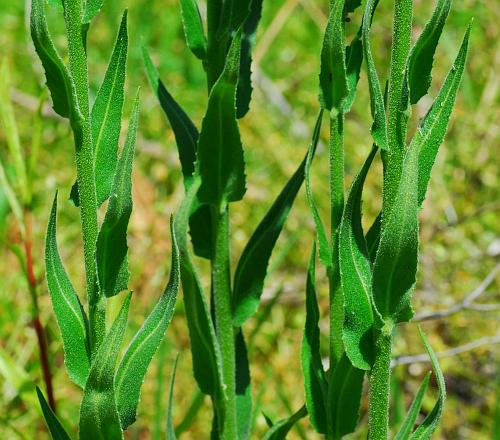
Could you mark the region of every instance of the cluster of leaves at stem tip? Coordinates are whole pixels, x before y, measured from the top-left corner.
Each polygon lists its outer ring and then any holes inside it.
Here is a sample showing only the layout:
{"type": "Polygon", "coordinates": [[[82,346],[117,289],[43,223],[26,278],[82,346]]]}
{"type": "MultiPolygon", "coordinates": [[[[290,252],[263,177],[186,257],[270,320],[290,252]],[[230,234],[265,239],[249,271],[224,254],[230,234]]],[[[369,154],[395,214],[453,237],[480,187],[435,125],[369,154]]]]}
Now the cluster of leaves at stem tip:
{"type": "MultiPolygon", "coordinates": [[[[57,193],[54,199],[48,225],[45,250],[46,276],[53,307],[62,336],[66,369],[70,378],[83,392],[80,408],[79,435],[81,439],[97,438],[122,439],[124,430],[135,421],[142,383],[149,364],[161,341],[173,315],[180,280],[179,251],[172,226],[172,258],[170,279],[158,302],[118,359],[126,327],[132,292],[123,295],[122,305],[110,328],[106,328],[106,303],[108,299],[128,290],[129,275],[128,264],[127,228],[132,209],[132,170],[139,114],[139,93],[135,98],[128,125],[128,132],[119,156],[118,151],[121,128],[128,40],[127,29],[127,11],[124,12],[116,40],[105,75],[92,106],[90,106],[87,55],[91,50],[87,46],[87,36],[93,20],[102,7],[103,0],[53,0],[49,2],[65,19],[69,63],[65,64],[52,41],[45,12],[45,0],[33,0],[31,12],[31,35],[36,50],[44,69],[55,112],[69,121],[74,137],[77,180],[70,195],[74,204],[80,211],[82,237],[84,248],[83,266],[86,276],[86,308],[66,272],[58,250],[56,237],[57,193]],[[107,201],[104,219],[99,225],[98,212],[103,201],[107,201]]],[[[44,415],[52,436],[57,439],[69,439],[69,435],[45,401],[43,394],[38,389],[38,395],[44,415]]]]}
{"type": "MultiPolygon", "coordinates": [[[[315,283],[316,244],[313,248],[307,279],[306,294],[307,315],[302,348],[302,361],[305,384],[306,407],[315,430],[330,439],[338,439],[355,430],[358,424],[361,397],[365,371],[369,381],[368,435],[370,439],[387,439],[389,435],[390,366],[393,334],[397,324],[410,321],[413,315],[411,297],[416,279],[418,256],[418,215],[425,197],[433,164],[446,132],[465,66],[470,34],[469,26],[454,62],[430,108],[420,121],[412,138],[407,131],[412,108],[429,92],[436,49],[451,7],[451,0],[437,0],[432,16],[413,45],[411,41],[413,0],[395,0],[390,69],[385,95],[382,90],[371,47],[370,32],[372,21],[376,18],[377,0],[366,0],[359,30],[350,43],[346,44],[346,15],[354,12],[361,5],[360,1],[334,1],[330,1],[330,11],[321,54],[320,93],[321,109],[328,113],[330,128],[329,155],[330,159],[331,233],[329,237],[314,201],[310,179],[310,171],[323,116],[320,112],[310,147],[306,170],[307,195],[316,227],[319,260],[326,267],[330,291],[330,310],[329,369],[324,369],[320,350],[319,313],[315,283]],[[367,158],[344,199],[344,122],[354,100],[363,60],[366,67],[371,104],[373,144],[367,158]],[[379,149],[383,164],[382,210],[366,233],[362,225],[362,192],[366,177],[379,149]]],[[[429,439],[439,423],[445,398],[444,379],[435,356],[422,331],[419,332],[431,359],[439,387],[439,396],[435,405],[420,425],[415,426],[429,380],[427,376],[417,394],[403,423],[395,435],[396,439],[429,439]]]]}

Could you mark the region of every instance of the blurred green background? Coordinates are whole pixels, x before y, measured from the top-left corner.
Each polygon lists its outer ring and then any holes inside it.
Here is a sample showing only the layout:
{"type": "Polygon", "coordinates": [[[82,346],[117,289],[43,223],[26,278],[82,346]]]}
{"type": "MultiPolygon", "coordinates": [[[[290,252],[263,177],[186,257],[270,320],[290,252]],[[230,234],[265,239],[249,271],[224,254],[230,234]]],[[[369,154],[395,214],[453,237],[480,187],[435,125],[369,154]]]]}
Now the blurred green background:
{"type": "MultiPolygon", "coordinates": [[[[500,147],[500,9],[498,1],[456,0],[437,53],[431,96],[435,95],[455,55],[470,17],[475,18],[469,61],[451,126],[434,168],[429,194],[421,215],[420,278],[413,302],[418,313],[447,309],[479,286],[500,261],[499,181],[500,147]]],[[[203,68],[185,46],[177,0],[109,0],[89,32],[89,60],[91,89],[95,95],[106,68],[123,8],[129,7],[129,49],[126,116],[137,87],[142,86],[140,135],[134,173],[134,208],[130,229],[131,288],[135,291],[128,337],[138,328],[162,291],[168,277],[170,245],[168,219],[181,201],[183,189],[173,134],[146,81],[141,58],[141,43],[148,47],[168,88],[199,127],[207,101],[203,68]]],[[[318,107],[319,53],[328,5],[326,0],[266,0],[254,54],[254,92],[250,113],[240,122],[247,166],[247,196],[232,209],[232,251],[235,262],[251,233],[306,152],[318,107]]],[[[73,142],[68,123],[54,116],[49,99],[43,98],[43,74],[30,40],[26,9],[30,1],[3,1],[0,10],[0,62],[7,59],[12,79],[12,95],[21,139],[28,152],[36,127],[36,109],[42,95],[44,116],[40,128],[42,146],[36,166],[33,218],[35,270],[40,282],[41,320],[47,328],[58,411],[70,431],[76,433],[79,393],[64,371],[61,341],[44,282],[43,244],[50,202],[57,187],[60,191],[58,241],[63,260],[76,287],[83,294],[78,211],[66,200],[75,177],[73,142]]],[[[306,266],[313,237],[313,226],[303,191],[297,199],[273,257],[261,310],[245,329],[249,341],[256,417],[256,438],[260,438],[266,427],[262,411],[274,420],[288,415],[303,405],[300,358],[306,266]]],[[[500,378],[500,310],[487,312],[465,310],[455,315],[422,324],[436,352],[444,352],[441,361],[448,388],[448,399],[437,439],[500,439],[499,407],[500,378]],[[452,356],[446,351],[472,342],[475,348],[452,356]]],[[[19,265],[8,245],[20,242],[19,231],[2,192],[0,196],[0,439],[48,438],[33,392],[33,383],[43,387],[35,335],[31,323],[29,290],[19,265]]],[[[178,310],[145,382],[138,420],[127,432],[128,439],[150,439],[164,432],[168,380],[175,355],[182,353],[175,388],[175,424],[182,422],[197,392],[191,371],[187,329],[180,300],[178,310]]],[[[366,75],[362,74],[356,103],[346,122],[346,171],[348,184],[371,148],[369,106],[366,75]]],[[[430,364],[414,362],[394,368],[394,423],[410,402],[430,364]]],[[[381,2],[372,33],[381,78],[387,76],[392,19],[392,2],[381,2]]],[[[320,148],[314,166],[314,190],[326,219],[328,203],[328,158],[325,148],[320,148]]],[[[381,169],[380,162],[371,174],[364,195],[365,224],[370,225],[380,205],[381,169]]],[[[402,326],[396,339],[395,356],[405,356],[424,352],[415,324],[402,326]]],[[[195,422],[181,438],[191,439],[208,438],[211,417],[208,401],[202,403],[195,422]]],[[[414,28],[416,37],[431,14],[433,1],[415,0],[414,28]]],[[[500,274],[494,274],[478,300],[490,304],[500,303],[500,274]]],[[[57,46],[64,47],[64,26],[58,12],[49,10],[51,29],[57,46]]],[[[288,438],[318,438],[304,419],[288,438]]],[[[0,155],[7,169],[11,170],[5,132],[0,126],[0,155]]],[[[325,273],[318,272],[323,318],[327,312],[325,273]]],[[[415,110],[414,120],[423,116],[431,101],[427,99],[415,110]]],[[[350,36],[358,30],[359,11],[347,28],[350,36]]],[[[435,386],[424,404],[424,411],[433,407],[435,386]]],[[[322,319],[322,332],[327,339],[327,319],[322,319]]],[[[362,430],[352,438],[362,438],[366,433],[362,430]]],[[[366,422],[366,401],[361,417],[366,422]]]]}

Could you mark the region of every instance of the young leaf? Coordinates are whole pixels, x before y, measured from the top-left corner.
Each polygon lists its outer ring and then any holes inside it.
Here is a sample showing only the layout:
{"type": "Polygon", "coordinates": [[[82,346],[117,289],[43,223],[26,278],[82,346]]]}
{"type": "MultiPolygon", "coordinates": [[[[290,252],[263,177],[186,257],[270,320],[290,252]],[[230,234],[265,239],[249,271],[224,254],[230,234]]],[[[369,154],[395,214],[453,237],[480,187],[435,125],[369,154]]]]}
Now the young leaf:
{"type": "Polygon", "coordinates": [[[81,439],[90,439],[123,440],[123,435],[116,403],[114,380],[115,365],[125,331],[130,303],[132,294],[130,292],[125,298],[121,309],[112,326],[99,348],[93,360],[88,379],[85,387],[80,409],[80,417],[79,430],[81,439]]]}
{"type": "Polygon", "coordinates": [[[238,440],[247,440],[250,435],[250,426],[252,419],[252,407],[251,384],[247,349],[243,333],[241,329],[236,332],[235,339],[235,363],[236,385],[236,404],[237,418],[238,440]]]}
{"type": "Polygon", "coordinates": [[[94,17],[98,15],[103,6],[104,2],[104,0],[86,0],[85,3],[84,13],[83,20],[82,24],[88,24],[92,21],[94,17]]]}
{"type": "Polygon", "coordinates": [[[66,273],[58,251],[56,237],[57,192],[53,203],[48,225],[45,249],[46,277],[53,308],[61,333],[63,340],[65,363],[70,379],[75,383],[83,388],[86,382],[90,367],[87,340],[86,318],[76,293],[66,273]]]}
{"type": "Polygon", "coordinates": [[[419,333],[429,355],[437,380],[439,391],[439,396],[435,405],[431,411],[426,417],[422,423],[415,431],[410,438],[412,440],[428,440],[431,438],[439,423],[442,413],[446,396],[446,390],[444,378],[437,358],[424,333],[419,326],[419,333]]]}
{"type": "Polygon", "coordinates": [[[127,239],[127,228],[132,209],[132,196],[131,192],[132,182],[132,166],[135,148],[139,111],[139,94],[136,95],[126,140],[117,167],[113,183],[112,192],[104,220],[97,239],[96,256],[100,293],[107,297],[111,297],[127,289],[129,277],[127,254],[128,250],[127,239]]]}
{"type": "Polygon", "coordinates": [[[415,104],[424,96],[426,95],[430,87],[432,80],[432,70],[435,52],[447,18],[451,7],[451,0],[438,0],[436,7],[430,20],[427,24],[410,52],[408,63],[408,83],[410,95],[410,103],[415,104]]]}
{"type": "Polygon", "coordinates": [[[469,25],[458,54],[451,69],[450,70],[432,106],[420,124],[412,142],[419,151],[418,199],[420,205],[424,201],[429,181],[432,168],[439,148],[444,139],[459,87],[465,66],[471,29],[471,25],[469,25]]]}
{"type": "Polygon", "coordinates": [[[321,95],[320,99],[322,107],[330,111],[333,109],[341,111],[343,107],[343,102],[349,93],[345,60],[344,25],[344,12],[345,0],[338,0],[330,3],[330,11],[321,52],[321,60],[320,83],[321,95]]]}
{"type": "Polygon", "coordinates": [[[238,79],[241,39],[241,32],[239,31],[234,38],[228,53],[224,70],[219,79],[213,87],[210,94],[207,111],[203,121],[198,146],[198,165],[201,182],[198,197],[201,202],[218,206],[223,202],[232,202],[240,200],[246,191],[243,152],[235,110],[236,90],[238,79]]]}
{"type": "Polygon", "coordinates": [[[196,0],[180,0],[181,13],[185,36],[187,44],[192,53],[200,60],[205,60],[207,48],[207,44],[203,28],[201,17],[196,0]]]}
{"type": "Polygon", "coordinates": [[[243,25],[242,32],[241,52],[238,84],[237,89],[236,105],[237,109],[237,118],[239,119],[245,116],[249,109],[252,92],[251,76],[252,52],[258,25],[261,17],[263,0],[252,0],[250,8],[250,12],[243,25]]]}
{"type": "Polygon", "coordinates": [[[374,146],[359,173],[354,180],[350,190],[341,225],[339,248],[341,252],[339,256],[342,286],[344,297],[344,314],[343,339],[346,352],[350,360],[355,367],[365,370],[370,370],[373,360],[373,345],[372,334],[374,322],[372,307],[371,278],[372,280],[371,264],[367,247],[362,228],[362,216],[361,203],[362,191],[367,174],[378,149],[374,146]]]}
{"type": "Polygon", "coordinates": [[[409,438],[421,409],[423,398],[425,394],[428,387],[431,375],[431,372],[428,372],[419,388],[415,397],[404,420],[402,425],[393,440],[405,440],[409,438]]]}
{"type": "Polygon", "coordinates": [[[47,25],[44,5],[46,0],[33,0],[32,2],[30,23],[31,35],[35,48],[45,70],[46,82],[51,94],[54,111],[62,117],[69,118],[76,109],[74,102],[74,86],[67,70],[52,41],[47,25]]]}
{"type": "Polygon", "coordinates": [[[169,386],[169,395],[167,411],[167,440],[176,440],[176,434],[175,429],[173,423],[173,408],[174,386],[179,356],[178,354],[175,359],[169,386]]]}
{"type": "Polygon", "coordinates": [[[303,182],[306,162],[305,158],[285,186],[250,238],[242,253],[235,273],[233,295],[233,320],[236,327],[240,326],[257,311],[260,301],[269,260],[297,194],[303,182]]]}
{"type": "Polygon", "coordinates": [[[116,398],[121,425],[124,430],[135,421],[137,408],[140,396],[140,390],[148,367],[156,351],[162,340],[174,313],[180,279],[180,272],[179,251],[173,226],[173,219],[171,219],[172,251],[172,257],[170,279],[160,299],[146,320],[128,346],[118,367],[115,380],[116,398]]]}
{"type": "Polygon", "coordinates": [[[36,390],[40,405],[48,428],[51,434],[53,440],[70,440],[70,437],[67,433],[55,414],[47,403],[45,398],[42,392],[37,385],[36,390]]]}
{"type": "Polygon", "coordinates": [[[370,94],[371,110],[373,121],[371,131],[374,142],[381,150],[388,150],[389,146],[388,140],[387,127],[384,99],[373,57],[371,50],[370,37],[370,29],[374,13],[378,4],[378,0],[367,0],[363,17],[362,32],[362,40],[364,55],[366,61],[370,94]]]}
{"type": "Polygon", "coordinates": [[[306,292],[306,319],[301,351],[302,369],[304,377],[306,404],[312,425],[317,433],[327,433],[327,415],[325,403],[327,391],[327,384],[321,360],[320,343],[319,318],[320,318],[315,283],[315,269],[316,247],[314,243],[310,259],[307,277],[306,292]]]}
{"type": "Polygon", "coordinates": [[[305,404],[296,412],[290,416],[275,423],[272,426],[266,433],[262,440],[285,440],[289,432],[300,419],[304,418],[307,414],[307,410],[305,404]]]}

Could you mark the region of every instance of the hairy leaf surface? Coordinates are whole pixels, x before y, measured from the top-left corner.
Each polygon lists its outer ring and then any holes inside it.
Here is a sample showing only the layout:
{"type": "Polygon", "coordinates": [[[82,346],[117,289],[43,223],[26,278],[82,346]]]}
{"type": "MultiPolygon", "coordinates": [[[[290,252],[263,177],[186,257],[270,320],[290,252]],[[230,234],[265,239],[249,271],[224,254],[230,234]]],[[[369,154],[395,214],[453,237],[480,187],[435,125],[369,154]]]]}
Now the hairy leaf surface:
{"type": "Polygon", "coordinates": [[[182,19],[186,41],[188,46],[191,51],[198,59],[203,60],[206,58],[206,46],[207,44],[203,28],[203,24],[196,0],[180,0],[180,3],[182,19]]]}
{"type": "Polygon", "coordinates": [[[91,22],[95,16],[97,16],[102,8],[104,3],[104,0],[87,0],[83,3],[85,4],[83,19],[83,23],[81,24],[87,24],[91,22]]]}

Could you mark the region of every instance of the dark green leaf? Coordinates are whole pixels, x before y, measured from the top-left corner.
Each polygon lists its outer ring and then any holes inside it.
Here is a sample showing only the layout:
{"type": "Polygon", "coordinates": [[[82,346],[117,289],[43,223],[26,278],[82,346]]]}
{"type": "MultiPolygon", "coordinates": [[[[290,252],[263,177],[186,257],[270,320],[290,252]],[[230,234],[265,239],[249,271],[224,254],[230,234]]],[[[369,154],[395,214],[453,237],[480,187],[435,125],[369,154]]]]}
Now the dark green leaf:
{"type": "Polygon", "coordinates": [[[322,364],[320,348],[319,312],[315,282],[315,269],[316,247],[317,246],[313,245],[307,277],[306,292],[306,319],[301,351],[302,367],[304,378],[306,400],[306,404],[312,425],[317,433],[327,433],[327,416],[325,403],[327,392],[327,384],[322,364]]]}
{"type": "Polygon", "coordinates": [[[426,95],[430,87],[432,80],[432,71],[435,52],[447,18],[451,7],[451,0],[438,0],[434,13],[413,47],[410,53],[408,64],[408,82],[410,94],[410,103],[415,104],[424,96],[426,95]]]}
{"type": "Polygon", "coordinates": [[[176,440],[176,434],[175,429],[173,423],[173,410],[174,390],[174,386],[177,368],[178,363],[179,355],[177,355],[176,359],[175,359],[169,386],[169,395],[167,411],[167,440],[176,440]]]}
{"type": "Polygon", "coordinates": [[[344,9],[344,0],[336,1],[330,3],[330,11],[322,47],[321,54],[320,86],[321,92],[320,96],[321,106],[330,111],[333,109],[341,111],[343,107],[343,103],[349,92],[345,60],[346,58],[345,54],[344,9]]]}
{"type": "Polygon", "coordinates": [[[41,390],[37,385],[36,390],[37,394],[40,404],[47,426],[48,427],[53,440],[70,440],[70,436],[69,436],[60,422],[48,404],[41,390]]]}
{"type": "Polygon", "coordinates": [[[75,383],[83,388],[86,382],[90,366],[87,342],[87,331],[84,313],[76,293],[66,273],[58,251],[56,237],[57,193],[52,206],[47,232],[45,250],[46,276],[53,307],[63,340],[65,363],[70,379],[75,383]]]}
{"type": "Polygon", "coordinates": [[[185,36],[187,44],[192,53],[200,60],[204,60],[206,57],[206,49],[207,44],[203,28],[201,17],[196,0],[180,0],[181,13],[185,36]]]}
{"type": "Polygon", "coordinates": [[[235,348],[236,400],[237,421],[238,435],[238,440],[245,440],[249,438],[250,434],[250,426],[252,419],[252,407],[251,384],[247,349],[242,330],[241,328],[236,332],[235,339],[235,348]]]}
{"type": "Polygon", "coordinates": [[[265,278],[270,257],[298,192],[304,179],[306,159],[304,159],[283,189],[250,238],[241,255],[235,274],[233,294],[234,311],[233,316],[234,325],[239,327],[257,311],[262,293],[265,278]]]}
{"type": "Polygon", "coordinates": [[[45,0],[33,0],[31,10],[31,19],[30,23],[31,35],[36,51],[42,63],[45,73],[47,85],[50,91],[52,99],[54,111],[62,117],[69,118],[75,110],[74,101],[74,87],[68,72],[51,39],[47,25],[44,7],[45,0]]]}
{"type": "Polygon", "coordinates": [[[251,52],[254,44],[258,25],[261,17],[262,7],[263,0],[252,0],[250,13],[243,24],[239,75],[236,100],[237,114],[238,119],[242,118],[248,112],[252,93],[251,74],[252,54],[251,52]]]}
{"type": "Polygon", "coordinates": [[[345,5],[345,9],[347,13],[349,13],[354,12],[360,5],[361,7],[361,0],[346,0],[345,5]]]}
{"type": "Polygon", "coordinates": [[[127,253],[128,252],[127,237],[128,222],[132,211],[132,196],[131,192],[132,182],[132,166],[135,148],[139,111],[139,97],[137,93],[127,135],[114,178],[112,191],[104,220],[97,239],[96,256],[100,294],[111,297],[122,291],[127,289],[129,277],[127,253]]]}
{"type": "Polygon", "coordinates": [[[286,418],[274,423],[272,427],[268,430],[262,440],[285,440],[289,432],[298,421],[303,418],[307,415],[307,410],[305,404],[297,412],[286,418]]]}
{"type": "Polygon", "coordinates": [[[104,2],[104,0],[87,0],[84,2],[85,6],[83,20],[82,24],[87,24],[91,22],[94,17],[98,15],[103,6],[104,2]]]}
{"type": "Polygon", "coordinates": [[[432,373],[428,372],[419,388],[415,397],[404,420],[402,425],[398,432],[394,438],[394,440],[405,440],[409,438],[421,409],[423,398],[427,390],[429,383],[431,374],[432,373]]]}
{"type": "Polygon", "coordinates": [[[203,120],[198,146],[198,168],[201,179],[201,184],[198,195],[200,202],[218,206],[222,202],[232,202],[240,200],[246,191],[245,184],[244,157],[235,110],[236,88],[238,79],[241,39],[241,33],[237,32],[227,56],[226,65],[222,74],[211,90],[206,114],[203,120]]]}
{"type": "Polygon", "coordinates": [[[381,224],[382,216],[380,212],[372,224],[368,231],[366,235],[366,240],[368,252],[369,252],[370,260],[373,264],[380,241],[381,224]]]}
{"type": "Polygon", "coordinates": [[[372,335],[374,320],[372,305],[371,281],[372,277],[369,254],[362,227],[362,211],[361,207],[362,191],[366,177],[378,148],[374,146],[359,173],[352,184],[344,211],[341,227],[339,248],[341,252],[339,256],[342,286],[344,297],[344,316],[343,339],[346,352],[350,360],[355,367],[365,370],[370,370],[373,360],[373,344],[372,335]]]}
{"type": "Polygon", "coordinates": [[[250,12],[251,4],[254,0],[225,0],[223,5],[222,20],[220,31],[221,35],[227,32],[231,33],[239,28],[247,17],[250,12]]]}
{"type": "Polygon", "coordinates": [[[362,33],[360,28],[359,32],[354,38],[351,43],[346,49],[346,67],[347,81],[349,92],[345,100],[343,108],[344,113],[349,112],[355,99],[357,86],[359,80],[363,57],[362,33]]]}
{"type": "Polygon", "coordinates": [[[135,421],[137,408],[140,396],[140,390],[149,365],[162,340],[174,313],[180,281],[180,272],[179,251],[173,226],[173,219],[171,219],[172,255],[170,279],[160,299],[127,348],[118,367],[115,380],[117,406],[120,417],[121,425],[124,430],[135,421]]]}
{"type": "Polygon", "coordinates": [[[126,295],[120,311],[107,335],[106,335],[93,360],[88,379],[85,387],[80,409],[80,418],[79,431],[81,439],[122,440],[123,436],[116,402],[114,380],[115,366],[125,331],[132,293],[126,295]]]}
{"type": "Polygon", "coordinates": [[[444,139],[459,87],[464,70],[466,62],[471,26],[469,26],[462,43],[461,47],[452,67],[449,72],[432,106],[420,124],[412,142],[419,151],[419,169],[418,196],[419,206],[424,201],[429,181],[432,168],[439,148],[444,139]]]}

